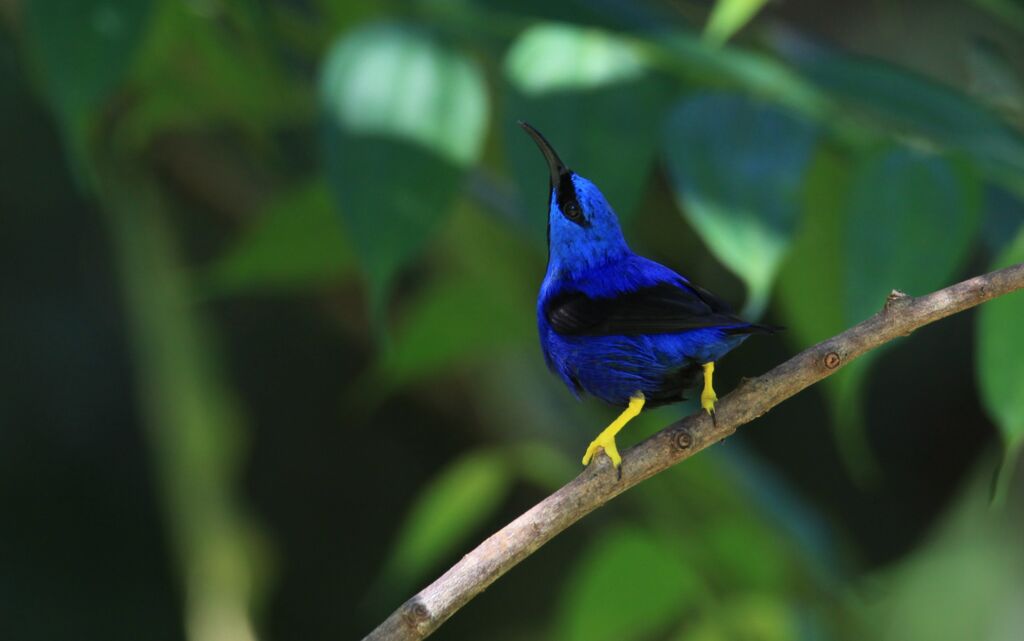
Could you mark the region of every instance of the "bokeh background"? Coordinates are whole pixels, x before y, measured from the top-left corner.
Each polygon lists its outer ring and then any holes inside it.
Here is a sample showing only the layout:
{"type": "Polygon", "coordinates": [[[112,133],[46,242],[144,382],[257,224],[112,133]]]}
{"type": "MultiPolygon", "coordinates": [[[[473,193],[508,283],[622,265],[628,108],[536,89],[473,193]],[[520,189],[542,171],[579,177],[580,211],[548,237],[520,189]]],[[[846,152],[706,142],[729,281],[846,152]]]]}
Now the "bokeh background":
{"type": "MultiPolygon", "coordinates": [[[[719,293],[750,317],[788,326],[781,336],[753,339],[719,365],[719,393],[875,312],[893,287],[918,295],[1024,256],[1024,4],[1013,1],[708,1],[290,0],[0,0],[0,638],[7,640],[306,640],[359,638],[479,540],[576,474],[584,447],[616,411],[593,400],[577,401],[544,368],[535,335],[534,299],[545,266],[546,166],[515,120],[528,120],[546,134],[569,165],[604,188],[634,248],[719,293]]],[[[920,330],[781,405],[727,441],[617,499],[543,548],[460,612],[436,634],[438,639],[1018,641],[1024,637],[1024,473],[1013,473],[1024,432],[1024,295],[1018,294],[920,330]]],[[[647,412],[619,437],[626,446],[696,408],[690,403],[647,412]]]]}

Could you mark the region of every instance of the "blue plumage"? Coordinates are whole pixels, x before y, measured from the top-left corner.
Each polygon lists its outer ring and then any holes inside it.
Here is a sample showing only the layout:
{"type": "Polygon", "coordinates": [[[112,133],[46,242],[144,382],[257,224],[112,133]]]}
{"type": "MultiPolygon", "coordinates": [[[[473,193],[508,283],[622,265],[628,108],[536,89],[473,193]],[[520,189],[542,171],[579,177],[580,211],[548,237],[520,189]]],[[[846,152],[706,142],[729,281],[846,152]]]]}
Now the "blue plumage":
{"type": "Polygon", "coordinates": [[[551,178],[548,227],[549,262],[537,303],[537,323],[546,364],[578,395],[585,392],[620,407],[642,394],[639,407],[681,401],[685,389],[693,386],[704,364],[716,361],[745,340],[750,333],[773,331],[770,327],[748,323],[733,315],[724,303],[669,268],[633,253],[626,243],[614,211],[594,183],[567,169],[544,138],[529,125],[521,124],[537,143],[548,162],[551,178]]]}

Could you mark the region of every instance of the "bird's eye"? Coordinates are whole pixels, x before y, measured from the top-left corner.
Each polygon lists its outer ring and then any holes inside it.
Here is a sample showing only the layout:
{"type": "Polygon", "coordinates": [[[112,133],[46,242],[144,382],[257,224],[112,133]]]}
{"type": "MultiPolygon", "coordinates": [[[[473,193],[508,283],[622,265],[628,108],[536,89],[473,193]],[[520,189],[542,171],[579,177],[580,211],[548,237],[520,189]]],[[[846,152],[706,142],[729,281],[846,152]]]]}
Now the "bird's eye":
{"type": "Polygon", "coordinates": [[[563,209],[564,214],[570,221],[579,221],[582,217],[582,212],[580,206],[574,202],[568,202],[563,209]]]}

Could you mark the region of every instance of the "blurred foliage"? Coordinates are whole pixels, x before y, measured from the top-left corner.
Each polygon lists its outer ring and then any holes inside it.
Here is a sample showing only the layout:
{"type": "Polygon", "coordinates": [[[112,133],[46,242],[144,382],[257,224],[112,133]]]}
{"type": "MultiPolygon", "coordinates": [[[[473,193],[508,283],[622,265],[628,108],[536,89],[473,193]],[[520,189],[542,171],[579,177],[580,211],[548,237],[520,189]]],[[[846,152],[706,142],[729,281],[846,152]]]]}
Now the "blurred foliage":
{"type": "Polygon", "coordinates": [[[37,66],[37,76],[47,99],[61,122],[68,146],[82,154],[87,125],[103,104],[118,87],[144,35],[153,4],[147,0],[120,0],[112,3],[105,0],[76,2],[71,5],[57,1],[28,2],[24,8],[25,43],[31,54],[30,61],[37,66]]]}
{"type": "Polygon", "coordinates": [[[285,291],[333,282],[346,277],[354,268],[353,256],[338,219],[333,210],[329,190],[322,181],[316,181],[283,190],[267,205],[265,210],[230,250],[225,252],[207,267],[199,286],[210,296],[222,296],[250,291],[265,292],[276,288],[285,291]]]}
{"type": "Polygon", "coordinates": [[[885,576],[868,579],[868,588],[859,596],[864,600],[855,606],[870,621],[871,637],[884,640],[915,639],[953,640],[966,638],[1009,639],[1020,633],[1021,617],[1019,606],[1024,590],[1019,573],[1024,564],[1024,555],[1018,542],[1024,522],[1020,499],[1001,510],[992,510],[988,500],[989,494],[983,474],[968,483],[930,537],[916,552],[885,572],[885,576]]]}
{"type": "Polygon", "coordinates": [[[382,590],[389,594],[397,588],[427,580],[426,571],[440,569],[431,566],[439,559],[447,556],[460,545],[467,543],[467,535],[475,531],[484,520],[505,498],[511,485],[512,475],[508,464],[500,451],[473,451],[448,464],[441,475],[424,488],[406,518],[391,556],[381,573],[382,590]]]}
{"type": "MultiPolygon", "coordinates": [[[[1016,458],[1024,442],[1024,387],[1018,384],[1024,377],[1024,362],[1015,356],[1020,353],[1022,338],[1019,328],[1024,315],[1021,296],[995,301],[980,312],[977,332],[978,350],[978,371],[983,403],[1001,431],[1006,455],[996,491],[997,498],[1003,502],[1014,469],[1016,458]]],[[[1024,262],[1024,227],[1016,239],[994,262],[993,269],[1024,262]]]]}
{"type": "Polygon", "coordinates": [[[808,123],[784,111],[756,104],[737,95],[696,95],[679,104],[671,118],[665,141],[667,162],[680,203],[689,220],[715,255],[742,278],[748,289],[747,315],[760,316],[767,305],[773,279],[798,224],[799,194],[814,143],[814,130],[808,123]]]}
{"type": "Polygon", "coordinates": [[[395,273],[413,259],[445,217],[458,190],[462,168],[478,159],[487,120],[487,105],[482,75],[473,63],[436,43],[431,37],[411,27],[399,25],[373,25],[345,36],[327,53],[321,79],[327,170],[343,217],[379,309],[395,273]]]}
{"type": "Polygon", "coordinates": [[[573,641],[586,639],[609,640],[633,637],[647,637],[668,627],[684,612],[698,603],[702,586],[693,569],[689,568],[671,550],[671,541],[661,541],[642,529],[611,528],[600,533],[599,538],[580,554],[577,568],[567,577],[557,638],[573,641]]]}
{"type": "Polygon", "coordinates": [[[708,18],[704,33],[709,40],[720,44],[726,41],[752,19],[757,12],[766,4],[766,0],[722,0],[715,3],[708,18]]]}
{"type": "MultiPolygon", "coordinates": [[[[441,0],[336,1],[0,1],[0,104],[4,107],[0,210],[6,215],[3,336],[13,338],[0,397],[0,496],[24,531],[0,532],[0,555],[11,579],[0,578],[0,638],[50,638],[59,623],[83,638],[138,638],[136,619],[96,622],[133,593],[143,612],[180,611],[181,629],[156,638],[355,638],[480,538],[571,477],[582,448],[610,413],[593,402],[578,403],[544,370],[535,338],[535,293],[544,267],[545,166],[515,123],[526,119],[544,132],[569,166],[598,183],[618,212],[632,246],[787,330],[781,339],[752,342],[722,366],[723,388],[875,313],[893,288],[920,295],[987,268],[1024,261],[1024,9],[1014,0],[875,4],[821,3],[441,0]],[[70,486],[128,512],[140,509],[112,488],[137,487],[162,514],[135,525],[142,557],[174,569],[141,582],[119,536],[81,535],[75,558],[113,558],[106,571],[130,587],[82,591],[97,575],[49,576],[75,548],[31,515],[70,486]],[[128,433],[145,440],[149,467],[120,467],[128,433]],[[55,611],[68,605],[61,623],[11,613],[55,611]],[[107,365],[131,354],[131,377],[107,365]],[[21,578],[63,586],[57,598],[21,578]],[[104,429],[123,413],[121,433],[104,429]],[[44,440],[38,460],[25,451],[44,440]]],[[[1015,638],[1019,636],[1021,475],[1017,458],[1024,436],[1023,307],[1018,293],[871,354],[762,419],[764,425],[640,486],[547,546],[447,624],[438,638],[703,640],[1015,638]],[[994,508],[986,481],[997,471],[994,508]]],[[[645,413],[624,436],[638,439],[693,408],[692,403],[645,413]]],[[[80,533],[107,526],[71,512],[80,533]]]]}
{"type": "Polygon", "coordinates": [[[155,466],[168,512],[171,535],[187,596],[187,631],[190,639],[205,640],[254,638],[247,612],[258,583],[263,558],[258,553],[257,531],[233,500],[243,449],[239,421],[231,393],[222,388],[221,378],[210,363],[201,325],[187,302],[188,293],[157,201],[144,181],[128,179],[110,176],[106,210],[122,273],[126,276],[124,286],[134,332],[134,346],[138,361],[140,393],[145,402],[155,466]]]}

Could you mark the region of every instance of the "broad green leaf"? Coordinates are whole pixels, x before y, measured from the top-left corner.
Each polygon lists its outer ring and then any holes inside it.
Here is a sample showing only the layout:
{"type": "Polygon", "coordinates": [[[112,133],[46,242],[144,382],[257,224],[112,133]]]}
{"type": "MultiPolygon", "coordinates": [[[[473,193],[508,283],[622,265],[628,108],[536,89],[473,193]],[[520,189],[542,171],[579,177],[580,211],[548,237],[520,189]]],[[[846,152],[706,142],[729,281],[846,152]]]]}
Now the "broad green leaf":
{"type": "MultiPolygon", "coordinates": [[[[894,147],[869,156],[847,177],[844,167],[829,155],[820,155],[810,179],[806,204],[807,219],[780,280],[780,299],[788,327],[801,348],[827,338],[867,318],[881,309],[890,290],[899,289],[913,295],[924,294],[949,284],[966,259],[978,227],[979,187],[969,168],[937,156],[894,147]]],[[[827,387],[842,452],[852,472],[864,481],[871,473],[863,428],[861,391],[871,364],[880,352],[876,350],[849,364],[830,378],[827,387]]]]}
{"type": "Polygon", "coordinates": [[[512,476],[509,466],[501,453],[495,450],[482,450],[466,454],[451,463],[422,489],[405,517],[392,551],[383,571],[379,585],[385,590],[409,590],[431,570],[462,547],[479,526],[497,510],[510,488],[512,476]]]}
{"type": "Polygon", "coordinates": [[[814,126],[787,112],[737,95],[721,94],[699,94],[680,103],[670,117],[665,138],[668,169],[676,197],[687,218],[714,254],[746,283],[748,290],[748,312],[755,316],[764,310],[775,274],[796,230],[800,212],[801,189],[816,138],[814,126]]]}
{"type": "Polygon", "coordinates": [[[528,214],[522,222],[537,240],[542,239],[546,221],[548,177],[545,163],[532,143],[514,123],[525,119],[544,133],[565,163],[597,184],[621,218],[628,220],[638,205],[655,162],[661,119],[673,91],[665,79],[651,74],[636,43],[598,29],[543,23],[524,32],[512,45],[504,61],[505,74],[512,87],[507,104],[506,144],[512,168],[520,184],[528,214]]]}
{"type": "Polygon", "coordinates": [[[559,633],[554,637],[566,641],[616,641],[650,638],[684,617],[694,606],[703,587],[698,576],[682,562],[671,545],[644,530],[620,527],[604,531],[578,558],[566,581],[560,602],[559,633]]]}
{"type": "Polygon", "coordinates": [[[735,46],[729,47],[716,46],[685,31],[669,31],[649,37],[647,51],[651,64],[687,83],[718,89],[734,89],[792,110],[802,115],[820,120],[831,114],[826,94],[782,61],[768,54],[735,46]]]}
{"type": "MultiPolygon", "coordinates": [[[[1012,456],[1024,443],[1024,330],[1024,293],[1018,292],[984,303],[978,314],[977,333],[978,356],[977,361],[977,374],[982,400],[987,412],[994,420],[1001,432],[1006,450],[1011,456],[1007,462],[1013,464],[1012,456]]],[[[995,260],[992,270],[1024,262],[1024,229],[1018,233],[1015,241],[995,260]]]]}
{"type": "Polygon", "coordinates": [[[52,106],[72,128],[76,128],[120,83],[145,32],[152,7],[152,0],[77,0],[70,2],[59,0],[33,0],[23,3],[26,42],[41,75],[42,86],[52,106]]]}
{"type": "Polygon", "coordinates": [[[591,89],[640,77],[645,73],[646,67],[643,56],[636,46],[603,30],[577,27],[571,24],[539,24],[527,30],[513,43],[505,59],[506,75],[516,88],[529,96],[559,91],[591,89]]]}
{"type": "Polygon", "coordinates": [[[255,139],[266,138],[271,127],[306,126],[316,112],[315,92],[308,82],[301,82],[293,71],[286,68],[260,20],[252,15],[255,11],[250,3],[221,3],[214,15],[190,2],[160,2],[156,8],[151,31],[139,53],[137,63],[133,66],[131,81],[136,91],[130,108],[120,115],[117,128],[118,142],[134,154],[168,129],[209,129],[225,127],[242,132],[255,139]]]}
{"type": "MultiPolygon", "coordinates": [[[[808,175],[804,201],[804,222],[780,271],[778,297],[787,328],[786,334],[795,349],[802,349],[835,335],[847,328],[846,291],[843,233],[845,200],[850,188],[849,167],[833,152],[826,148],[817,154],[808,175]]],[[[863,429],[859,392],[876,352],[870,352],[830,376],[824,388],[827,393],[840,452],[850,474],[864,484],[875,472],[863,429]]]]}
{"type": "Polygon", "coordinates": [[[778,298],[787,329],[784,335],[796,349],[803,349],[844,330],[845,316],[843,301],[844,285],[842,232],[844,195],[849,191],[849,168],[838,155],[828,148],[823,148],[816,154],[808,172],[802,205],[803,222],[794,238],[791,250],[782,265],[778,279],[778,298]]]}
{"type": "Polygon", "coordinates": [[[683,625],[684,630],[680,635],[673,637],[673,641],[726,641],[745,640],[768,641],[786,641],[803,638],[818,638],[801,636],[801,632],[806,633],[807,622],[800,621],[794,608],[781,598],[770,593],[751,593],[731,598],[711,612],[703,613],[695,623],[690,621],[683,625]]]}
{"type": "Polygon", "coordinates": [[[286,191],[270,203],[262,215],[225,254],[216,260],[204,273],[202,289],[210,294],[221,295],[249,291],[278,291],[325,284],[347,276],[353,268],[352,253],[335,212],[329,189],[324,182],[317,180],[286,191]]]}
{"type": "Polygon", "coordinates": [[[767,0],[717,0],[706,25],[704,35],[710,41],[717,44],[723,44],[748,23],[767,2],[767,0]]]}
{"type": "Polygon", "coordinates": [[[433,251],[429,278],[395,305],[395,320],[392,332],[378,350],[376,362],[349,391],[351,403],[366,409],[374,407],[386,399],[398,388],[437,376],[449,376],[454,372],[475,371],[511,354],[514,348],[528,345],[536,351],[535,303],[538,272],[542,272],[542,257],[538,251],[533,267],[529,268],[530,247],[501,222],[470,207],[459,206],[441,234],[433,251]]]}
{"type": "Polygon", "coordinates": [[[381,311],[385,293],[395,273],[417,255],[449,211],[466,167],[475,162],[481,150],[486,127],[488,103],[483,78],[476,65],[416,28],[391,24],[366,26],[341,38],[327,54],[320,81],[328,172],[348,235],[368,277],[376,312],[381,311]]]}
{"type": "Polygon", "coordinates": [[[327,117],[347,134],[401,140],[430,151],[461,167],[473,164],[480,154],[487,123],[486,89],[479,69],[466,57],[439,44],[432,36],[414,27],[396,24],[378,24],[364,27],[342,37],[328,52],[321,78],[321,95],[327,117]]]}
{"type": "Polygon", "coordinates": [[[966,165],[947,161],[944,157],[893,147],[870,157],[855,171],[842,225],[844,278],[844,316],[847,326],[862,321],[880,309],[890,291],[895,288],[913,295],[921,295],[949,284],[967,257],[978,228],[981,201],[979,184],[966,165]]]}
{"type": "Polygon", "coordinates": [[[528,251],[521,239],[509,234],[497,221],[478,212],[460,208],[443,234],[438,252],[444,256],[444,266],[435,270],[433,278],[406,303],[392,340],[381,353],[378,365],[379,385],[401,385],[443,371],[450,371],[454,365],[482,358],[495,358],[514,345],[535,344],[535,271],[526,269],[523,257],[528,251]]]}
{"type": "Polygon", "coordinates": [[[523,329],[531,329],[522,319],[533,319],[529,305],[517,306],[499,291],[501,283],[465,274],[444,276],[418,294],[391,343],[387,346],[381,365],[381,372],[394,384],[403,384],[440,370],[450,371],[456,364],[477,357],[492,356],[516,343],[523,344],[525,337],[536,338],[532,332],[524,333],[523,329]]]}
{"type": "Polygon", "coordinates": [[[875,126],[890,130],[898,135],[925,138],[947,149],[966,153],[984,171],[1019,194],[1024,194],[1024,136],[1009,127],[992,113],[963,94],[927,79],[884,63],[814,50],[794,57],[796,66],[822,89],[839,101],[839,105],[859,113],[875,126]]]}

